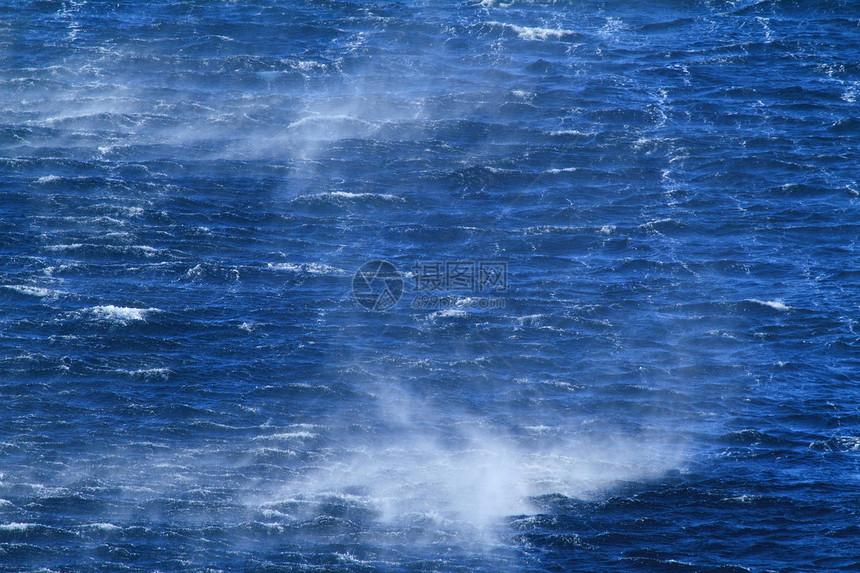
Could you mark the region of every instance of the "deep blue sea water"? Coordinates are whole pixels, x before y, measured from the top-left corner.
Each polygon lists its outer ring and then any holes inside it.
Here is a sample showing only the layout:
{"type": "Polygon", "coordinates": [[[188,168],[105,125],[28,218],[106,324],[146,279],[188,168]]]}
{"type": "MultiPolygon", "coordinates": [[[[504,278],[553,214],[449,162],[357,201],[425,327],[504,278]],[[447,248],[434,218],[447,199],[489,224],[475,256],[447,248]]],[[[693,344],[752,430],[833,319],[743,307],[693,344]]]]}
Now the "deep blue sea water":
{"type": "Polygon", "coordinates": [[[0,571],[92,571],[860,571],[860,106],[860,5],[850,0],[361,2],[357,1],[42,1],[5,1],[0,8],[0,571]]]}

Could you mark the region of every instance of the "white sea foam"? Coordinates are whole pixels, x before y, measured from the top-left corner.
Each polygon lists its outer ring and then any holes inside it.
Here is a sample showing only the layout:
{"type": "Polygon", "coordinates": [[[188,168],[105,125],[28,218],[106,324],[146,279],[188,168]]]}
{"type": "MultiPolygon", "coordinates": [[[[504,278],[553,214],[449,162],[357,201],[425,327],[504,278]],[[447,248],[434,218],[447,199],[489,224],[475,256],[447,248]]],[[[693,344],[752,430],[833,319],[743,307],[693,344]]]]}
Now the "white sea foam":
{"type": "Polygon", "coordinates": [[[154,256],[162,251],[161,250],[150,246],[144,245],[134,245],[124,248],[130,250],[138,251],[149,257],[154,256]]]}
{"type": "Polygon", "coordinates": [[[102,522],[97,523],[91,523],[83,525],[82,527],[86,528],[99,530],[104,531],[117,531],[123,528],[112,523],[102,522]]]}
{"type": "Polygon", "coordinates": [[[258,440],[270,439],[283,440],[309,439],[318,437],[318,434],[306,431],[295,431],[291,432],[285,432],[263,436],[259,436],[253,439],[258,440]]]}
{"type": "Polygon", "coordinates": [[[41,287],[37,287],[26,285],[0,285],[4,288],[15,291],[21,294],[43,298],[55,298],[64,294],[62,291],[54,290],[41,287]]]}
{"type": "Polygon", "coordinates": [[[647,229],[653,229],[655,226],[674,222],[674,219],[670,218],[663,218],[659,219],[655,219],[639,225],[638,228],[647,229]]]}
{"type": "Polygon", "coordinates": [[[38,524],[32,523],[11,522],[7,524],[0,524],[0,530],[5,531],[23,531],[34,528],[38,527],[38,524]]]}
{"type": "Polygon", "coordinates": [[[317,69],[325,69],[326,65],[322,63],[313,61],[297,61],[292,64],[295,68],[304,71],[309,71],[317,69]]]}
{"type": "Polygon", "coordinates": [[[51,245],[44,247],[48,250],[53,251],[62,251],[79,249],[85,246],[81,243],[73,243],[71,244],[67,244],[51,245]]]}
{"type": "Polygon", "coordinates": [[[348,273],[342,269],[320,263],[268,263],[267,268],[271,270],[280,271],[284,271],[314,275],[343,275],[348,273]]]}
{"type": "Polygon", "coordinates": [[[553,433],[556,429],[543,425],[539,425],[537,426],[527,426],[523,428],[530,432],[541,434],[542,433],[553,433]]]}
{"type": "Polygon", "coordinates": [[[201,276],[206,272],[202,264],[198,264],[190,269],[185,273],[187,277],[192,278],[197,278],[201,276]]]}
{"type": "Polygon", "coordinates": [[[333,191],[325,194],[323,194],[331,197],[349,199],[359,199],[363,198],[382,199],[393,201],[404,201],[404,199],[398,196],[392,194],[360,192],[360,193],[337,191],[333,191]]]}
{"type": "Polygon", "coordinates": [[[590,132],[586,132],[578,130],[570,129],[565,130],[558,130],[550,131],[548,135],[557,136],[566,136],[570,135],[577,136],[590,136],[594,134],[590,132]]]}
{"type": "Polygon", "coordinates": [[[118,370],[118,372],[134,377],[152,378],[152,377],[165,379],[169,377],[171,371],[169,368],[161,367],[156,367],[154,368],[146,368],[131,370],[118,370]]]}
{"type": "Polygon", "coordinates": [[[72,262],[72,264],[64,264],[57,266],[52,266],[46,267],[42,270],[43,274],[47,276],[51,276],[58,271],[62,272],[80,266],[72,262]]]}
{"type": "Polygon", "coordinates": [[[127,254],[136,254],[151,258],[162,252],[162,250],[146,245],[111,245],[72,243],[68,244],[51,245],[44,247],[48,250],[53,251],[73,251],[88,247],[96,249],[101,249],[112,252],[127,254]]]}
{"type": "Polygon", "coordinates": [[[519,26],[512,24],[497,22],[488,22],[488,24],[500,26],[514,31],[521,39],[531,41],[543,41],[551,39],[559,39],[575,33],[571,30],[536,27],[519,26]]]}
{"type": "Polygon", "coordinates": [[[746,299],[744,301],[758,304],[769,307],[775,310],[782,311],[787,311],[791,308],[778,299],[769,301],[757,299],[751,298],[753,299],[746,299]]]}
{"type": "Polygon", "coordinates": [[[288,125],[288,129],[292,129],[312,125],[316,126],[321,123],[332,122],[344,122],[355,123],[359,125],[366,126],[373,125],[368,122],[357,117],[348,115],[311,115],[298,120],[288,125]]]}
{"type": "Polygon", "coordinates": [[[310,200],[341,199],[345,200],[368,199],[401,202],[406,201],[402,198],[392,194],[379,193],[361,192],[331,191],[330,192],[301,195],[297,196],[294,200],[310,200]]]}
{"type": "Polygon", "coordinates": [[[469,313],[463,310],[455,309],[444,309],[433,312],[428,317],[432,319],[439,318],[446,318],[463,317],[468,316],[469,313]]]}
{"type": "Polygon", "coordinates": [[[151,313],[156,312],[160,312],[160,309],[154,308],[143,308],[121,307],[113,305],[106,305],[102,306],[96,306],[85,310],[97,319],[121,323],[126,323],[132,321],[145,321],[147,316],[151,313]]]}

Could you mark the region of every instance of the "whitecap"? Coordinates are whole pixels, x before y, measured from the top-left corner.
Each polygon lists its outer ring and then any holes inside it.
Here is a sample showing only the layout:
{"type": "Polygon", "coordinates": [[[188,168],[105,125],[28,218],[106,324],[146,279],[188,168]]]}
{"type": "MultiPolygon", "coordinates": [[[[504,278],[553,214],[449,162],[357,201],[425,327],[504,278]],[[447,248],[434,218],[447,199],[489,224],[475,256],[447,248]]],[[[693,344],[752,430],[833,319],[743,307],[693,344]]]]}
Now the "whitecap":
{"type": "Polygon", "coordinates": [[[647,229],[653,229],[657,225],[659,225],[676,222],[671,218],[662,218],[660,219],[655,219],[639,225],[638,228],[647,229]]]}
{"type": "Polygon", "coordinates": [[[316,69],[325,69],[325,64],[313,61],[307,60],[300,60],[302,61],[297,61],[292,64],[294,67],[302,71],[310,71],[316,69]]]}
{"type": "Polygon", "coordinates": [[[361,192],[331,191],[332,192],[304,195],[299,195],[295,200],[300,200],[341,199],[352,200],[359,199],[371,199],[401,202],[406,201],[402,198],[392,194],[361,192]]]}
{"type": "Polygon", "coordinates": [[[144,245],[133,245],[128,247],[129,250],[136,250],[141,252],[147,256],[153,256],[161,252],[161,250],[150,246],[144,245]]]}
{"type": "Polygon", "coordinates": [[[529,41],[544,41],[550,39],[559,39],[575,33],[571,30],[521,26],[498,22],[488,22],[488,24],[500,26],[511,30],[517,34],[521,39],[529,41]]]}
{"type": "Polygon", "coordinates": [[[758,304],[769,307],[775,310],[782,311],[787,311],[792,308],[786,305],[779,299],[774,300],[770,301],[761,300],[752,298],[753,299],[745,299],[745,302],[749,302],[758,304]]]}
{"type": "Polygon", "coordinates": [[[85,528],[97,529],[103,531],[117,531],[122,529],[121,527],[111,523],[101,522],[97,523],[92,523],[81,526],[85,528]]]}
{"type": "Polygon", "coordinates": [[[28,523],[12,522],[7,524],[0,524],[0,531],[23,531],[37,527],[39,525],[34,523],[28,523]]]}
{"type": "Polygon", "coordinates": [[[46,246],[46,249],[52,251],[59,251],[74,250],[82,248],[84,245],[81,243],[74,243],[72,244],[68,244],[52,245],[46,246]]]}
{"type": "Polygon", "coordinates": [[[101,306],[97,306],[87,309],[87,312],[91,314],[98,319],[122,323],[124,324],[130,321],[145,321],[147,314],[154,312],[160,312],[160,309],[154,308],[143,308],[121,307],[113,305],[105,305],[101,306]]]}
{"type": "Polygon", "coordinates": [[[187,277],[192,278],[196,278],[201,276],[204,274],[205,270],[202,264],[198,264],[190,269],[185,273],[187,277]]]}
{"type": "Polygon", "coordinates": [[[4,288],[15,291],[21,294],[43,298],[48,297],[55,298],[65,293],[58,291],[45,288],[26,285],[0,285],[4,288]]]}
{"type": "Polygon", "coordinates": [[[163,367],[156,367],[154,368],[146,368],[131,370],[125,370],[121,369],[117,371],[119,372],[134,377],[142,377],[146,378],[153,377],[157,377],[165,379],[170,375],[171,371],[169,368],[163,367]]]}
{"type": "Polygon", "coordinates": [[[268,263],[267,268],[271,270],[280,271],[287,271],[297,273],[301,273],[313,275],[340,275],[347,274],[345,270],[320,263],[268,263]]]}

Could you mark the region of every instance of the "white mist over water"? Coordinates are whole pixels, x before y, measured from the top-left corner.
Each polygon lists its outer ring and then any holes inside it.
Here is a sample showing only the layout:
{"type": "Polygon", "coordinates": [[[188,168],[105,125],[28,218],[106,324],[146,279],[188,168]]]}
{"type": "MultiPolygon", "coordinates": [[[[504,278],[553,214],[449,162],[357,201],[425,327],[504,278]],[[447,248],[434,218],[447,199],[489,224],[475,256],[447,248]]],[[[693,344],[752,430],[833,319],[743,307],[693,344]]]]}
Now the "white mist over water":
{"type": "MultiPolygon", "coordinates": [[[[318,464],[264,498],[249,502],[262,507],[296,507],[294,517],[308,519],[325,512],[324,506],[334,503],[368,511],[382,524],[472,532],[491,544],[505,518],[541,513],[541,496],[559,495],[575,499],[592,499],[625,482],[659,478],[682,462],[685,447],[670,432],[651,425],[632,435],[623,433],[606,421],[588,420],[520,427],[516,432],[494,421],[498,415],[462,411],[457,405],[432,404],[409,395],[394,382],[375,392],[379,419],[373,424],[380,439],[338,437],[332,449],[326,448],[318,464]]],[[[547,406],[546,419],[555,418],[552,406],[547,406]]]]}
{"type": "MultiPolygon", "coordinates": [[[[542,423],[516,428],[514,412],[465,410],[462,405],[426,400],[410,394],[395,374],[387,373],[369,391],[375,404],[355,408],[373,410],[373,419],[332,421],[330,443],[318,450],[315,465],[299,469],[278,488],[247,498],[248,505],[301,521],[326,516],[332,504],[370,515],[381,524],[471,532],[492,543],[505,518],[542,512],[540,497],[556,495],[586,500],[600,495],[625,482],[658,478],[684,461],[684,445],[658,420],[642,420],[637,433],[625,431],[607,419],[559,419],[559,414],[547,403],[545,417],[531,412],[528,419],[542,419],[542,423]],[[345,428],[352,423],[361,426],[361,437],[352,436],[345,428]]],[[[481,91],[457,94],[446,114],[425,104],[440,92],[432,74],[416,71],[407,83],[387,75],[375,76],[373,85],[352,84],[306,99],[297,115],[280,133],[258,132],[260,145],[248,144],[243,152],[283,150],[290,159],[291,170],[284,192],[294,200],[315,197],[370,199],[371,193],[347,193],[338,187],[345,182],[326,176],[321,164],[335,156],[342,141],[425,138],[435,123],[450,117],[467,117],[491,98],[503,99],[503,94],[481,91]]],[[[498,142],[486,141],[469,149],[452,168],[482,165],[493,159],[488,149],[498,142]]],[[[573,33],[567,30],[513,27],[516,34],[531,40],[556,40],[573,33]]],[[[380,193],[378,197],[395,200],[397,195],[380,193]]],[[[303,443],[290,445],[300,451],[303,443]]]]}
{"type": "Polygon", "coordinates": [[[414,432],[394,440],[387,446],[357,448],[308,477],[307,481],[287,484],[276,503],[286,499],[320,500],[329,497],[347,496],[378,512],[384,522],[400,522],[417,516],[460,525],[491,527],[501,518],[538,512],[534,497],[556,494],[578,499],[588,498],[624,481],[658,477],[681,461],[677,444],[663,444],[659,449],[645,439],[617,437],[593,443],[571,436],[540,437],[538,445],[525,446],[511,436],[490,428],[464,428],[462,442],[455,448],[430,435],[414,432]]]}
{"type": "MultiPolygon", "coordinates": [[[[270,507],[299,502],[299,511],[285,514],[290,520],[326,514],[323,506],[331,500],[366,509],[382,523],[431,523],[436,527],[491,531],[506,517],[539,512],[539,496],[559,494],[573,498],[589,498],[621,482],[656,477],[679,464],[684,450],[659,429],[628,435],[609,424],[591,420],[547,421],[515,431],[491,417],[492,412],[479,413],[427,402],[407,393],[394,377],[387,377],[375,391],[379,439],[332,436],[316,453],[315,464],[299,467],[283,466],[284,482],[261,498],[249,490],[240,491],[252,507],[270,507]]],[[[154,144],[188,159],[257,160],[284,161],[290,168],[283,187],[286,200],[321,196],[340,201],[380,198],[393,203],[401,199],[395,194],[350,191],[352,182],[327,176],[323,162],[336,159],[336,145],[346,140],[407,140],[428,134],[435,122],[466,117],[493,99],[504,100],[503,93],[492,93],[492,81],[475,78],[474,93],[461,84],[459,93],[447,93],[430,70],[422,75],[418,67],[407,81],[374,69],[352,72],[351,83],[332,80],[329,87],[312,93],[224,95],[224,101],[202,103],[184,102],[185,92],[174,101],[151,102],[147,87],[122,79],[120,70],[112,70],[114,84],[79,85],[56,97],[26,103],[37,114],[33,124],[58,129],[55,143],[87,147],[105,161],[129,148],[154,144]],[[443,106],[428,112],[427,100],[441,95],[454,96],[443,106]],[[373,78],[373,83],[354,80],[364,74],[373,78]],[[92,139],[105,125],[109,134],[92,139]]],[[[222,463],[216,454],[178,452],[162,461],[142,460],[139,471],[116,477],[134,488],[153,487],[152,497],[192,491],[207,468],[222,463]]],[[[79,311],[88,319],[121,324],[144,322],[159,311],[155,308],[102,305],[79,311]]],[[[573,34],[568,30],[487,22],[493,26],[510,27],[522,40],[557,41],[573,34]]],[[[283,429],[274,435],[286,443],[278,453],[295,454],[309,451],[316,433],[283,429]]],[[[331,264],[319,263],[280,263],[274,269],[312,274],[333,274],[331,264]]],[[[452,168],[485,164],[489,155],[477,144],[452,168]]],[[[520,99],[534,87],[524,79],[514,95],[520,99]]],[[[48,291],[17,287],[27,294],[42,296],[48,291]]],[[[339,434],[343,426],[332,425],[319,431],[339,434]]],[[[46,174],[41,183],[56,183],[60,177],[46,174]]],[[[361,47],[360,34],[350,49],[361,47]]],[[[151,247],[136,247],[150,256],[151,247]]],[[[559,418],[549,410],[547,420],[559,418]]]]}

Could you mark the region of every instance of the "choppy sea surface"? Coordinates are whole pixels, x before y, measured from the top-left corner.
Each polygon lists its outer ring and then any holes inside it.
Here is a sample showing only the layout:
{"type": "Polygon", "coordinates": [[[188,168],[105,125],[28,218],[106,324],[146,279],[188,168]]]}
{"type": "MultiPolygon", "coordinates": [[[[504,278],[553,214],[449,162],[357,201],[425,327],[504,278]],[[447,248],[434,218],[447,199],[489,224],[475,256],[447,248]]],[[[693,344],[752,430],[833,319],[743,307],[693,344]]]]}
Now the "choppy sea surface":
{"type": "Polygon", "coordinates": [[[852,1],[441,1],[435,2],[7,1],[0,8],[0,571],[856,571],[860,566],[860,160],[860,6],[852,1]]]}

